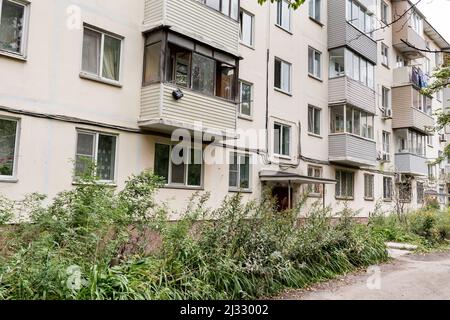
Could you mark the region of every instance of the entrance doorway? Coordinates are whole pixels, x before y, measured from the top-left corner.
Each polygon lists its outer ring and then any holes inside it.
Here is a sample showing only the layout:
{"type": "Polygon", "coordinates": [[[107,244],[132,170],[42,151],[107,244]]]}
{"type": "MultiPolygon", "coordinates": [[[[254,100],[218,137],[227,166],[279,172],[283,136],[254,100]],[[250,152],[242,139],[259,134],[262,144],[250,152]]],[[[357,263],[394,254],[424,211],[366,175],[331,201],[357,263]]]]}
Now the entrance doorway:
{"type": "Polygon", "coordinates": [[[281,212],[290,209],[292,205],[292,192],[288,189],[291,189],[287,186],[277,186],[272,189],[272,194],[273,196],[276,200],[277,208],[278,212],[281,212]]]}

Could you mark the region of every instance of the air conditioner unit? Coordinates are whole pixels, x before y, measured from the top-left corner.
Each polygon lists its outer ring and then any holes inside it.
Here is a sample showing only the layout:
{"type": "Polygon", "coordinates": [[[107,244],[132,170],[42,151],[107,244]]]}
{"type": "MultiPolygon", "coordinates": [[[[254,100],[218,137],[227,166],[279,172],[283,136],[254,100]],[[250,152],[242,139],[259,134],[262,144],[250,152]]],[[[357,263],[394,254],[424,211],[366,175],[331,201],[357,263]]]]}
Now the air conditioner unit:
{"type": "Polygon", "coordinates": [[[386,109],[384,112],[384,118],[388,119],[392,118],[393,114],[392,109],[388,108],[390,109],[386,109]]]}
{"type": "Polygon", "coordinates": [[[384,153],[382,159],[384,162],[390,162],[390,154],[386,153],[384,153]]]}

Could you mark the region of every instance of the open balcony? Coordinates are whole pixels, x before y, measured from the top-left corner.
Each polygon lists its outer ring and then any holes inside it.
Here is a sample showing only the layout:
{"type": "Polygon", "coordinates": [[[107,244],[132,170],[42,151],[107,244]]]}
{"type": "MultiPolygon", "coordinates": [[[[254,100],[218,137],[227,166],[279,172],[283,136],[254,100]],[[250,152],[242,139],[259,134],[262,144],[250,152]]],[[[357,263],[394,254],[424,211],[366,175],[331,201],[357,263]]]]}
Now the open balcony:
{"type": "Polygon", "coordinates": [[[239,47],[239,43],[238,0],[226,0],[228,8],[227,12],[224,10],[220,11],[206,5],[200,0],[145,0],[144,26],[143,31],[147,32],[163,26],[167,27],[174,32],[181,34],[235,55],[238,55],[239,47]]]}

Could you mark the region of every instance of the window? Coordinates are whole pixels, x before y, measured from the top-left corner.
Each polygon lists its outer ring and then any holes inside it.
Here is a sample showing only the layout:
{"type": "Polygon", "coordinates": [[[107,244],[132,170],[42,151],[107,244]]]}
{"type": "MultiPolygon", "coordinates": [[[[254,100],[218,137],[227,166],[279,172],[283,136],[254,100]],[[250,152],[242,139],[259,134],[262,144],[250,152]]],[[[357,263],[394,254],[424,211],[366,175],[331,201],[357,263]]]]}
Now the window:
{"type": "Polygon", "coordinates": [[[313,19],[320,22],[321,20],[321,0],[309,0],[309,17],[313,19]]]}
{"type": "Polygon", "coordinates": [[[420,93],[421,92],[413,88],[413,107],[419,110],[428,114],[428,115],[432,115],[432,99],[429,97],[420,93]]]}
{"type": "Polygon", "coordinates": [[[374,198],[374,175],[370,174],[365,174],[364,177],[364,198],[367,200],[373,200],[374,198]]]}
{"type": "Polygon", "coordinates": [[[422,204],[424,200],[424,184],[420,182],[417,182],[417,202],[418,204],[422,204]]]}
{"type": "Polygon", "coordinates": [[[370,62],[349,50],[341,48],[339,49],[335,49],[330,51],[330,78],[334,78],[346,75],[351,78],[362,83],[370,88],[374,89],[374,65],[370,62]]]}
{"type": "Polygon", "coordinates": [[[14,177],[16,173],[16,169],[15,165],[17,156],[18,124],[18,121],[4,118],[0,118],[0,179],[5,178],[10,178],[14,177]]]}
{"type": "Polygon", "coordinates": [[[399,153],[409,153],[424,157],[426,154],[425,138],[426,136],[422,134],[412,130],[404,129],[400,129],[396,131],[396,133],[398,150],[396,151],[399,153]]]}
{"type": "Polygon", "coordinates": [[[115,177],[116,150],[117,142],[117,136],[86,131],[78,131],[77,136],[77,143],[75,176],[80,177],[86,174],[90,174],[89,170],[92,169],[91,165],[96,165],[96,176],[102,181],[106,181],[110,182],[114,181],[115,177]]]}
{"type": "Polygon", "coordinates": [[[382,89],[382,107],[384,115],[384,116],[388,116],[388,110],[391,110],[391,94],[390,89],[383,86],[382,89]]]}
{"type": "Polygon", "coordinates": [[[362,6],[358,2],[354,0],[346,0],[346,20],[362,32],[371,37],[373,36],[374,24],[374,16],[370,13],[362,6]]]}
{"type": "Polygon", "coordinates": [[[411,202],[412,194],[412,187],[411,182],[402,182],[397,184],[399,199],[402,202],[411,202]]]}
{"type": "Polygon", "coordinates": [[[348,171],[336,170],[336,179],[337,183],[335,189],[335,194],[336,198],[341,199],[345,199],[350,200],[354,198],[354,173],[348,171]]]}
{"type": "Polygon", "coordinates": [[[230,154],[229,177],[229,186],[231,190],[250,190],[250,155],[240,154],[234,152],[230,154]]]}
{"type": "Polygon", "coordinates": [[[385,162],[389,162],[390,160],[390,133],[385,131],[383,131],[382,134],[382,160],[385,162]]]}
{"type": "Polygon", "coordinates": [[[199,0],[202,2],[213,9],[219,11],[225,15],[230,17],[235,20],[239,19],[238,18],[239,6],[239,0],[199,0]]]}
{"type": "Polygon", "coordinates": [[[374,116],[370,114],[353,107],[347,105],[345,106],[337,106],[331,107],[331,133],[341,133],[345,132],[373,140],[374,138],[374,116]]]}
{"type": "Polygon", "coordinates": [[[202,150],[188,147],[176,146],[164,144],[155,144],[155,157],[154,170],[155,174],[163,178],[166,184],[176,186],[200,187],[202,184],[202,161],[203,155],[202,150]]]}
{"type": "Polygon", "coordinates": [[[426,58],[424,60],[425,68],[425,72],[428,76],[429,75],[431,74],[431,70],[430,59],[426,58]]]}
{"type": "Polygon", "coordinates": [[[397,55],[396,58],[396,68],[400,68],[406,66],[407,64],[407,63],[406,59],[399,55],[397,55]]]}
{"type": "Polygon", "coordinates": [[[154,43],[145,46],[145,52],[144,75],[144,84],[148,84],[161,81],[161,42],[156,42],[158,43],[154,43]]]}
{"type": "Polygon", "coordinates": [[[215,66],[215,62],[213,59],[194,53],[192,57],[192,89],[199,92],[210,95],[214,95],[214,82],[215,66]]]}
{"type": "Polygon", "coordinates": [[[0,51],[4,51],[15,54],[21,55],[25,55],[25,45],[27,29],[29,5],[25,2],[20,1],[0,0],[0,51]]]}
{"type": "Polygon", "coordinates": [[[143,85],[149,85],[156,82],[164,82],[178,87],[191,89],[205,95],[221,97],[228,100],[235,101],[238,90],[238,82],[236,68],[238,63],[235,57],[221,52],[215,51],[211,48],[198,44],[192,40],[175,34],[158,31],[147,36],[144,61],[144,74],[143,85]],[[167,38],[167,42],[163,39],[167,38]]]}
{"type": "MultiPolygon", "coordinates": [[[[309,177],[320,178],[322,177],[322,168],[320,167],[312,166],[308,166],[308,175],[309,177]]],[[[310,196],[317,196],[321,194],[322,194],[322,188],[320,184],[310,184],[308,187],[308,192],[310,196]]]]}
{"type": "Polygon", "coordinates": [[[389,8],[387,4],[383,1],[381,1],[381,20],[384,24],[388,24],[388,20],[389,8]]]}
{"type": "Polygon", "coordinates": [[[384,66],[389,67],[389,48],[383,43],[381,43],[381,47],[382,63],[384,66]]]}
{"type": "Polygon", "coordinates": [[[431,147],[433,146],[433,136],[431,135],[427,135],[426,137],[427,141],[427,145],[431,147]]]}
{"type": "Polygon", "coordinates": [[[321,109],[310,105],[309,107],[308,105],[308,132],[313,134],[320,135],[321,133],[321,109]]]}
{"type": "Polygon", "coordinates": [[[440,67],[442,65],[443,61],[443,56],[441,52],[436,52],[435,55],[435,64],[436,68],[440,67]]]}
{"type": "Polygon", "coordinates": [[[308,70],[309,74],[317,78],[321,79],[321,57],[322,53],[310,47],[308,49],[308,70]]]}
{"type": "Polygon", "coordinates": [[[252,115],[253,90],[253,86],[250,84],[246,82],[241,81],[240,84],[240,109],[239,113],[244,116],[251,117],[252,115]]]}
{"type": "Polygon", "coordinates": [[[241,10],[240,15],[240,39],[242,43],[248,46],[253,47],[254,43],[254,16],[245,11],[241,10]]]}
{"type": "Polygon", "coordinates": [[[428,164],[428,177],[430,180],[434,180],[436,177],[436,165],[434,164],[428,164]]]}
{"type": "Polygon", "coordinates": [[[423,32],[423,21],[421,17],[419,16],[417,12],[413,12],[411,19],[411,26],[414,31],[421,36],[423,32]]]}
{"type": "Polygon", "coordinates": [[[283,124],[275,123],[274,126],[274,152],[276,155],[289,156],[290,156],[290,145],[291,127],[283,124]]]}
{"type": "Polygon", "coordinates": [[[393,196],[392,188],[393,184],[393,179],[390,177],[383,177],[383,199],[386,201],[391,201],[393,196]]]}
{"type": "Polygon", "coordinates": [[[95,30],[89,27],[84,27],[82,63],[82,71],[100,78],[117,82],[119,81],[120,77],[121,51],[122,41],[119,37],[110,35],[100,31],[95,30]]]}
{"type": "Polygon", "coordinates": [[[275,87],[287,93],[291,93],[291,64],[281,60],[282,59],[275,58],[275,87]]]}
{"type": "Polygon", "coordinates": [[[278,2],[277,3],[277,25],[286,30],[289,31],[291,30],[291,11],[289,3],[287,0],[282,0],[278,2]]]}

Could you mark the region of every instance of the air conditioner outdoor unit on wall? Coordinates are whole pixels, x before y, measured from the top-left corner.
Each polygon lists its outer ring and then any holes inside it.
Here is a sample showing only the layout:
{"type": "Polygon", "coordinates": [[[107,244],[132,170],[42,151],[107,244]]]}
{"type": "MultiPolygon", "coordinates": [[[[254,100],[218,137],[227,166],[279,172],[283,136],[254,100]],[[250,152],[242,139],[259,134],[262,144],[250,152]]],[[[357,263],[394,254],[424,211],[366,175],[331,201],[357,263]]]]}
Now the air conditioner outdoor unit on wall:
{"type": "Polygon", "coordinates": [[[387,109],[386,109],[384,113],[384,117],[388,119],[392,118],[393,113],[391,108],[387,109]]]}

